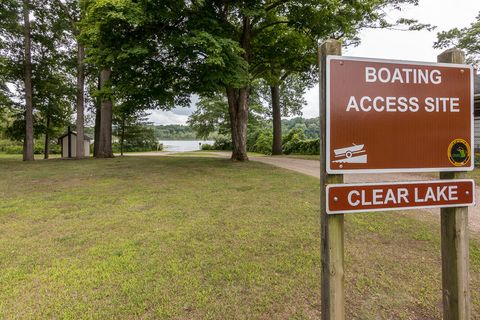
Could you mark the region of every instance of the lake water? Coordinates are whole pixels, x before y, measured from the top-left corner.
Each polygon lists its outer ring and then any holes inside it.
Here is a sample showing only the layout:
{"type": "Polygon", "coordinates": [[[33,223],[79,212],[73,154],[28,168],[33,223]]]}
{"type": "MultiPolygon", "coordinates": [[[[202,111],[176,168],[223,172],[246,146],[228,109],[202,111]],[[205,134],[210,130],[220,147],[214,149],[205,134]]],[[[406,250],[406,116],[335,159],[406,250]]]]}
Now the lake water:
{"type": "Polygon", "coordinates": [[[213,145],[214,141],[210,140],[162,140],[158,142],[163,144],[163,151],[185,152],[201,150],[201,144],[208,144],[213,145]]]}

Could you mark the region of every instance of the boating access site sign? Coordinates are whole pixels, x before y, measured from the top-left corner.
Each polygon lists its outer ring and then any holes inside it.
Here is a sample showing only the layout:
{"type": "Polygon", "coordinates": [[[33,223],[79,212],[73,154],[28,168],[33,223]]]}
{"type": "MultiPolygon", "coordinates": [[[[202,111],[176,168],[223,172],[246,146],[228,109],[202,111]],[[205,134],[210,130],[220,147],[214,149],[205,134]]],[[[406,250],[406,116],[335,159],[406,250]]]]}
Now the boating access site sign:
{"type": "Polygon", "coordinates": [[[337,184],[327,185],[326,194],[327,203],[326,210],[328,214],[341,214],[345,213],[396,210],[443,207],[456,207],[473,205],[475,200],[474,191],[474,180],[440,180],[436,181],[404,182],[351,184],[337,184]]]}
{"type": "Polygon", "coordinates": [[[424,63],[336,56],[327,56],[326,73],[326,165],[328,174],[392,172],[449,171],[462,171],[473,170],[474,163],[472,154],[473,132],[473,68],[467,65],[432,63],[424,63]]]}

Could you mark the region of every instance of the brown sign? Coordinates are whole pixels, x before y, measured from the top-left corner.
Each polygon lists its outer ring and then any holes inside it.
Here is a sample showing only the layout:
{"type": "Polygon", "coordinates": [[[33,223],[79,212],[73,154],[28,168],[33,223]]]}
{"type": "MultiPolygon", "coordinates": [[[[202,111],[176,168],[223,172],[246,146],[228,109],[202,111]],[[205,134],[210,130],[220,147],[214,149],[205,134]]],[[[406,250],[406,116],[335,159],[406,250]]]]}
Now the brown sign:
{"type": "Polygon", "coordinates": [[[340,214],[352,212],[363,212],[380,211],[402,209],[416,209],[420,208],[469,206],[474,204],[474,180],[441,180],[439,181],[405,182],[383,183],[347,184],[327,185],[327,213],[332,214],[340,214]]]}
{"type": "Polygon", "coordinates": [[[327,108],[326,115],[327,173],[387,172],[442,171],[460,171],[473,170],[473,67],[465,65],[416,63],[335,56],[328,56],[327,61],[327,108]]]}

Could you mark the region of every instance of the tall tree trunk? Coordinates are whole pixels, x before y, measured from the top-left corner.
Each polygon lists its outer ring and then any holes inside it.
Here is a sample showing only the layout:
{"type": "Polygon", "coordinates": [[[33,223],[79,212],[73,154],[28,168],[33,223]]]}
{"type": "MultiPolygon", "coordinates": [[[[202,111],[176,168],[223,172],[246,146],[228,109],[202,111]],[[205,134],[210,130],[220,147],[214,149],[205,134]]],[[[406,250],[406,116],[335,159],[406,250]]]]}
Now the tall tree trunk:
{"type": "Polygon", "coordinates": [[[122,126],[121,137],[120,146],[121,156],[123,156],[124,141],[125,133],[125,112],[122,116],[122,126]]]}
{"type": "Polygon", "coordinates": [[[273,136],[272,155],[282,155],[282,136],[281,117],[280,94],[280,90],[279,85],[275,85],[270,87],[271,91],[272,105],[272,109],[273,131],[273,136]]]}
{"type": "Polygon", "coordinates": [[[45,136],[44,153],[44,159],[48,159],[49,157],[49,141],[50,135],[49,137],[50,125],[50,116],[47,115],[46,124],[45,136]]]}
{"type": "MultiPolygon", "coordinates": [[[[231,126],[232,144],[233,149],[231,159],[239,161],[244,161],[248,160],[247,151],[247,130],[249,106],[249,101],[250,87],[246,85],[240,88],[228,87],[226,88],[229,107],[229,113],[231,126]]],[[[250,63],[251,57],[251,41],[252,29],[250,17],[244,16],[242,23],[242,34],[240,40],[241,47],[244,49],[243,57],[247,63],[250,63]]]]}
{"type": "Polygon", "coordinates": [[[30,161],[34,160],[33,124],[33,106],[32,97],[33,93],[32,86],[32,76],[31,53],[31,47],[30,14],[30,4],[29,0],[24,0],[23,3],[24,35],[24,59],[25,77],[24,81],[25,87],[25,122],[26,128],[24,141],[23,156],[23,161],[30,161]]]}
{"type": "MultiPolygon", "coordinates": [[[[94,134],[94,144],[93,157],[97,157],[99,150],[99,141],[100,133],[101,113],[101,98],[97,96],[96,103],[95,121],[94,134]]],[[[99,91],[101,88],[101,80],[99,75],[98,79],[98,83],[97,88],[99,91]]]]}
{"type": "Polygon", "coordinates": [[[84,47],[81,43],[77,41],[78,52],[77,53],[77,101],[76,105],[77,111],[76,128],[77,132],[76,141],[76,158],[79,159],[83,158],[85,156],[84,147],[84,87],[85,79],[84,64],[84,60],[85,56],[84,47]]]}
{"type": "Polygon", "coordinates": [[[227,95],[231,128],[232,144],[233,149],[231,158],[232,160],[243,161],[248,160],[246,143],[247,139],[247,132],[248,114],[249,108],[248,104],[249,92],[249,88],[243,88],[239,89],[227,87],[227,95]]]}
{"type": "MultiPolygon", "coordinates": [[[[113,158],[112,145],[112,102],[110,98],[106,99],[102,98],[101,109],[101,116],[99,138],[99,148],[97,158],[113,158]]],[[[101,70],[101,84],[103,90],[110,79],[111,72],[110,70],[101,70]]]]}

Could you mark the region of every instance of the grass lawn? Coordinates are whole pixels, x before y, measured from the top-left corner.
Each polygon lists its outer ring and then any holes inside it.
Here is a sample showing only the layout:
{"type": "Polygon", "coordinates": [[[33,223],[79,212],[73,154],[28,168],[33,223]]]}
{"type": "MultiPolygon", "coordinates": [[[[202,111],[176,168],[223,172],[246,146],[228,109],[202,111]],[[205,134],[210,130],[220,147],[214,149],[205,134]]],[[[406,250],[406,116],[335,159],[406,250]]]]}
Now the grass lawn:
{"type": "MultiPolygon", "coordinates": [[[[132,157],[103,160],[66,161],[58,160],[24,163],[13,157],[1,157],[0,165],[0,319],[37,319],[54,318],[77,319],[318,319],[320,306],[319,205],[319,185],[317,179],[257,163],[235,163],[227,159],[198,157],[132,157]]],[[[416,213],[399,215],[394,212],[346,216],[346,267],[347,319],[441,319],[441,277],[438,223],[421,222],[413,218],[416,213]]],[[[471,252],[473,319],[480,319],[480,245],[472,240],[471,252]]]]}
{"type": "Polygon", "coordinates": [[[315,160],[320,161],[320,156],[318,155],[296,155],[292,154],[290,155],[283,155],[283,157],[292,158],[302,159],[309,160],[315,160]]]}

